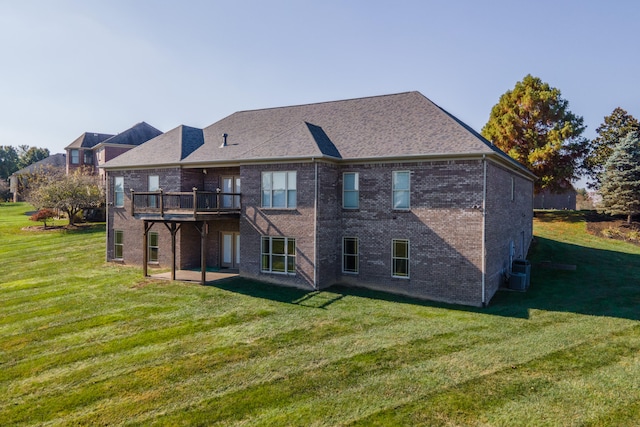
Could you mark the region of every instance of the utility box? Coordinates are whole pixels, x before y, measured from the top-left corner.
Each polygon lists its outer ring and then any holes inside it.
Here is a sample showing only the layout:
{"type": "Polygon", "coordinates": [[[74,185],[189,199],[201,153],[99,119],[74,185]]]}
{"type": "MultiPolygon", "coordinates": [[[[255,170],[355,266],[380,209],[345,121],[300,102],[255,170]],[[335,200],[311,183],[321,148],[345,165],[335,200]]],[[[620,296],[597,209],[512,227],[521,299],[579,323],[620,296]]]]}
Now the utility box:
{"type": "Polygon", "coordinates": [[[509,278],[509,288],[513,290],[522,291],[526,291],[526,285],[527,281],[526,274],[513,272],[512,273],[509,278]]]}
{"type": "Polygon", "coordinates": [[[514,260],[512,263],[512,274],[516,273],[525,274],[525,289],[529,289],[530,283],[531,265],[528,260],[514,260]]]}

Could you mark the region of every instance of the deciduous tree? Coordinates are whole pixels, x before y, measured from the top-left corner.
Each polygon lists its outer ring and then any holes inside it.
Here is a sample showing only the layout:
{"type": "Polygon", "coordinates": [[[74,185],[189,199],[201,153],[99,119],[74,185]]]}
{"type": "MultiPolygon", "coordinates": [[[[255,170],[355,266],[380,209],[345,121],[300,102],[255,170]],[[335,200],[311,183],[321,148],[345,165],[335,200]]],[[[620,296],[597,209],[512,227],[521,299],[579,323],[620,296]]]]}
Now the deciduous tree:
{"type": "Polygon", "coordinates": [[[53,208],[58,209],[66,213],[69,219],[69,224],[74,226],[75,216],[84,209],[100,207],[104,202],[104,194],[103,187],[99,184],[98,177],[90,174],[82,169],[79,169],[71,174],[58,176],[57,178],[47,180],[39,185],[29,193],[28,199],[32,204],[38,208],[53,208]]]}
{"type": "Polygon", "coordinates": [[[539,78],[527,75],[510,90],[501,96],[498,103],[492,109],[489,120],[482,130],[482,135],[491,141],[499,148],[526,167],[538,177],[535,186],[536,194],[545,189],[558,192],[570,186],[571,181],[577,177],[577,168],[585,152],[586,139],[581,136],[585,128],[582,117],[574,115],[569,109],[569,102],[562,97],[559,89],[551,87],[539,78]]]}
{"type": "Polygon", "coordinates": [[[601,205],[602,210],[606,213],[617,215],[622,214],[627,216],[627,222],[631,223],[633,215],[640,213],[640,137],[638,133],[632,132],[615,145],[611,154],[605,164],[604,171],[601,176],[601,183],[600,192],[603,199],[601,205]]]}
{"type": "Polygon", "coordinates": [[[588,142],[588,152],[583,162],[582,167],[584,174],[591,180],[589,186],[593,188],[599,188],[604,167],[614,148],[628,133],[640,131],[640,122],[621,108],[617,106],[610,115],[605,117],[603,123],[595,130],[599,136],[588,142]]]}

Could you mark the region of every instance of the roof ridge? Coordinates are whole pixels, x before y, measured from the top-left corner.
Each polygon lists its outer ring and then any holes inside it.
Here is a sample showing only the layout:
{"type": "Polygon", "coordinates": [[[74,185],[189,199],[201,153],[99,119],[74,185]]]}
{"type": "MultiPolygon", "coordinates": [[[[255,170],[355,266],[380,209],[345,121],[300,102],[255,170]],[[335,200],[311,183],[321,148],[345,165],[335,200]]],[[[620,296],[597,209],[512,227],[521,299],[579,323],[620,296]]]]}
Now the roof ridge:
{"type": "Polygon", "coordinates": [[[346,102],[363,100],[377,98],[381,98],[390,97],[415,93],[421,93],[418,91],[405,91],[407,92],[402,92],[390,94],[375,95],[362,97],[348,98],[337,100],[314,102],[273,107],[261,108],[245,110],[240,110],[233,113],[232,115],[240,113],[245,113],[274,110],[290,108],[294,108],[326,104],[330,104],[346,102]]]}

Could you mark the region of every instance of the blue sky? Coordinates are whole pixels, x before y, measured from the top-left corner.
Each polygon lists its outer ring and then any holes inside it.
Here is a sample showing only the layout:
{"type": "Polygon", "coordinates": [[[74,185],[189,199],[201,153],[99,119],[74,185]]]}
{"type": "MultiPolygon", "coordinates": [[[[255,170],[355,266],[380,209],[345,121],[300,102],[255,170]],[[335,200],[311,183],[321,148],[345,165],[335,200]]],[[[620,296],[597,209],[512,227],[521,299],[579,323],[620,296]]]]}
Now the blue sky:
{"type": "Polygon", "coordinates": [[[204,127],[236,111],[343,99],[418,90],[479,132],[501,95],[529,73],[560,89],[575,114],[583,116],[588,127],[585,136],[592,138],[605,117],[618,105],[640,119],[640,30],[640,1],[455,1],[375,1],[299,0],[295,1],[115,0],[0,0],[0,145],[34,145],[58,152],[84,132],[118,133],[143,120],[165,132],[181,124],[204,127]]]}

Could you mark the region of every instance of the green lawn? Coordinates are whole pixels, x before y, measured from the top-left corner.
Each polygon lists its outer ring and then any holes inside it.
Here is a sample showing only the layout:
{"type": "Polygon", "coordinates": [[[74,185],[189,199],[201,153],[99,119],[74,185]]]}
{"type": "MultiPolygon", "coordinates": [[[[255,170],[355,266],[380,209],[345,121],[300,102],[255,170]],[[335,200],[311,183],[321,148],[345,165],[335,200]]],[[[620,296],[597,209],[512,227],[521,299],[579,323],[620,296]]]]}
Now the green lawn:
{"type": "Polygon", "coordinates": [[[363,425],[524,425],[638,425],[640,408],[640,248],[623,242],[604,240],[587,235],[580,213],[540,213],[535,224],[536,243],[530,256],[534,266],[543,261],[578,265],[575,271],[533,268],[531,289],[526,293],[500,292],[485,310],[418,301],[368,291],[339,288],[311,293],[237,279],[212,286],[142,280],[140,269],[104,263],[104,225],[70,231],[28,232],[27,204],[0,205],[0,425],[363,425]]]}

